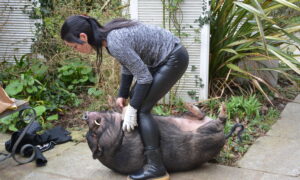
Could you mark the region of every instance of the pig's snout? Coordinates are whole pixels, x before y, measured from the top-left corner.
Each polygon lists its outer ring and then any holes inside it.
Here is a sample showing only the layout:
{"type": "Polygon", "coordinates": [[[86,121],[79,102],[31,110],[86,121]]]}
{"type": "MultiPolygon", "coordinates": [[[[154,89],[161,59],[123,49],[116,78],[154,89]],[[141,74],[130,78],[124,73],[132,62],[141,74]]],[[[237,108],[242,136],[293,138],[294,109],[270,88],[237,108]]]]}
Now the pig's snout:
{"type": "Polygon", "coordinates": [[[85,112],[82,117],[83,120],[87,121],[88,119],[88,112],[85,112]]]}

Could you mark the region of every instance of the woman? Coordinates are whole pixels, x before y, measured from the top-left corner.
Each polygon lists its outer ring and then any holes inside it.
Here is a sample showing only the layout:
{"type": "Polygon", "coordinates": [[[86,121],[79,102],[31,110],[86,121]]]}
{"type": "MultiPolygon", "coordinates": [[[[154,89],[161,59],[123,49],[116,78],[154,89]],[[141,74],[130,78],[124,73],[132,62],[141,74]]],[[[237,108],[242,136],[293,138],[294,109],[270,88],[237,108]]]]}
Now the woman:
{"type": "Polygon", "coordinates": [[[116,58],[118,62],[122,65],[121,82],[118,97],[116,101],[119,106],[124,107],[130,94],[130,102],[127,106],[122,127],[124,131],[130,132],[134,127],[138,125],[144,146],[145,154],[147,161],[143,168],[129,176],[130,179],[157,179],[164,180],[169,178],[161,158],[159,129],[151,114],[151,109],[171,88],[181,77],[187,68],[188,64],[188,54],[185,48],[180,44],[180,40],[168,31],[158,27],[144,24],[135,21],[123,19],[115,19],[103,26],[98,23],[97,20],[91,17],[82,15],[68,17],[61,28],[61,37],[67,45],[82,53],[91,53],[95,50],[100,61],[102,60],[102,48],[105,47],[110,55],[116,58]],[[129,94],[133,77],[137,80],[129,94]]]}

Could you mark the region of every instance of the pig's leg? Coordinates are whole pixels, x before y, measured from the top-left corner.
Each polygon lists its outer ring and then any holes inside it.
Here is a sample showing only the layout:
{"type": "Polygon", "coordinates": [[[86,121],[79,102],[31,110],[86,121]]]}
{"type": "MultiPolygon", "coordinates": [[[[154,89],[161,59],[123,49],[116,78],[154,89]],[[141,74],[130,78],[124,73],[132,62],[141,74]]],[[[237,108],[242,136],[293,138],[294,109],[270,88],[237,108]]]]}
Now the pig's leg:
{"type": "MultiPolygon", "coordinates": [[[[166,174],[166,170],[163,164],[160,151],[159,145],[160,139],[159,130],[157,125],[151,114],[151,111],[153,107],[171,88],[176,82],[180,79],[187,68],[188,62],[188,55],[186,50],[183,46],[175,52],[170,55],[165,64],[159,67],[157,71],[153,73],[153,79],[151,87],[138,113],[139,121],[139,127],[141,135],[144,145],[145,149],[145,153],[147,160],[147,164],[139,171],[130,176],[131,179],[147,179],[152,178],[163,177],[168,174],[166,174]]],[[[168,176],[165,177],[168,179],[168,176]]]]}
{"type": "Polygon", "coordinates": [[[198,107],[190,103],[184,103],[185,108],[187,108],[187,110],[193,114],[197,119],[201,120],[205,117],[205,113],[201,111],[198,107]]]}

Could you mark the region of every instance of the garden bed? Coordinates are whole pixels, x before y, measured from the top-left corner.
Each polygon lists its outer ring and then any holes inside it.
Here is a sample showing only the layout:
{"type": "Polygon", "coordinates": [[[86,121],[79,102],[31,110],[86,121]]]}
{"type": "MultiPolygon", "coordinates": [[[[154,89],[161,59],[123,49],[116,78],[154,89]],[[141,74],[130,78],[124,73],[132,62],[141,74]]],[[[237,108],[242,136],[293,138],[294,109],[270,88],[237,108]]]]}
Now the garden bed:
{"type": "MultiPolygon", "coordinates": [[[[261,104],[255,96],[244,97],[240,96],[232,96],[225,101],[227,105],[231,106],[228,110],[231,114],[225,127],[225,133],[228,133],[230,128],[236,123],[240,123],[245,126],[245,130],[242,136],[243,142],[239,142],[236,134],[229,138],[219,156],[210,162],[226,165],[234,166],[237,161],[246,153],[248,149],[255,141],[258,138],[265,135],[270,129],[273,124],[277,121],[281,113],[289,100],[278,98],[272,98],[273,107],[269,102],[263,99],[261,104]],[[250,111],[251,115],[247,115],[245,111],[250,111]],[[237,111],[241,111],[240,115],[236,115],[237,111]],[[244,102],[245,105],[236,102],[244,102]],[[256,114],[256,110],[258,107],[258,114],[256,114]],[[248,107],[244,106],[248,103],[248,107]],[[251,112],[251,108],[255,110],[251,112]]],[[[80,131],[83,137],[88,128],[85,121],[81,119],[82,115],[86,110],[93,111],[102,110],[109,107],[104,107],[100,108],[101,105],[93,98],[85,98],[84,103],[78,108],[74,108],[68,107],[61,116],[60,120],[55,123],[57,125],[61,125],[71,130],[80,131]]],[[[219,106],[224,99],[215,99],[199,104],[198,107],[208,115],[215,118],[218,113],[219,106]]],[[[161,115],[178,115],[183,113],[183,108],[181,103],[177,103],[177,105],[171,107],[167,105],[159,105],[154,108],[154,113],[161,115]]],[[[293,100],[300,92],[295,88],[286,86],[282,91],[289,99],[293,100]]],[[[86,141],[82,137],[80,141],[86,141]]]]}

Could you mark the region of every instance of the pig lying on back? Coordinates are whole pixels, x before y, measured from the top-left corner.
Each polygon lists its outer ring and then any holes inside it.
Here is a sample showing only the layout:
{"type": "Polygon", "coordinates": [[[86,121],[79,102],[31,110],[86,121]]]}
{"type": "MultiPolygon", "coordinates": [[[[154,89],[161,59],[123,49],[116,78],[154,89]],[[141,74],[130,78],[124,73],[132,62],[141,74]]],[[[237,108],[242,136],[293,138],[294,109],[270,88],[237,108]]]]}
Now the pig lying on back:
{"type": "MultiPolygon", "coordinates": [[[[222,109],[218,119],[214,120],[206,116],[203,118],[201,111],[194,106],[188,106],[194,115],[195,116],[177,117],[168,116],[170,117],[154,116],[154,118],[158,124],[161,135],[161,142],[160,142],[163,160],[166,167],[169,172],[189,170],[199,166],[215,157],[221,150],[225,142],[225,138],[223,130],[226,119],[225,111],[225,107],[220,108],[222,109]]],[[[119,112],[104,111],[102,112],[85,112],[84,119],[88,124],[89,130],[86,136],[88,144],[93,154],[93,158],[98,160],[110,169],[123,174],[129,174],[141,168],[144,163],[143,144],[137,127],[133,132],[130,133],[122,131],[122,116],[119,112]]]]}

